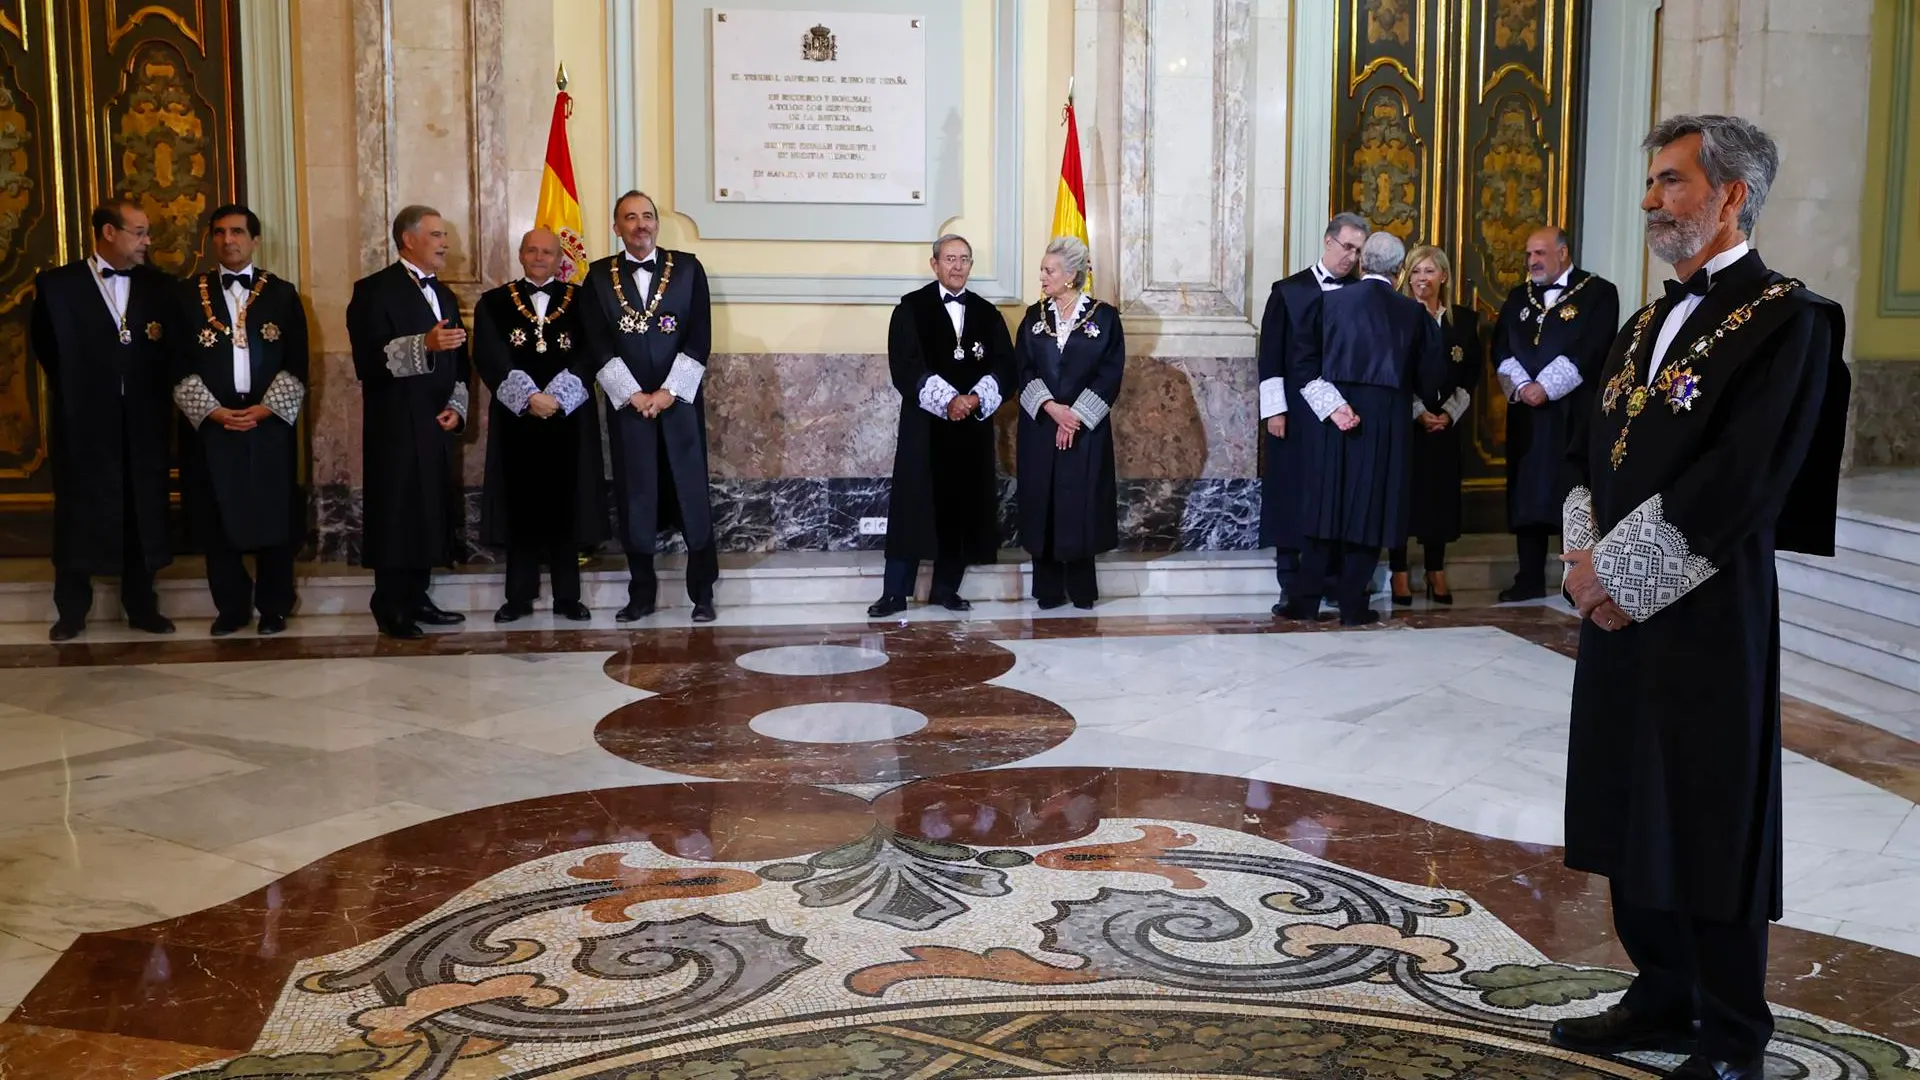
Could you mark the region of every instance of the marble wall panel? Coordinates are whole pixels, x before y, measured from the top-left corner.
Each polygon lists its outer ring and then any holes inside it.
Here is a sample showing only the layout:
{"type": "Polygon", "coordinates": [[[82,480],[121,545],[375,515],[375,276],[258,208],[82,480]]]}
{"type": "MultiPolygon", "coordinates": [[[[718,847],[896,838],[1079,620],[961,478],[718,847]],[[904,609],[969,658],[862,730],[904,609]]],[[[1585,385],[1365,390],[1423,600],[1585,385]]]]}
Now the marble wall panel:
{"type": "Polygon", "coordinates": [[[1250,477],[1256,475],[1258,414],[1256,366],[1251,358],[1183,358],[1129,357],[1121,394],[1114,412],[1117,470],[1122,478],[1191,479],[1201,477],[1250,477]]]}
{"type": "Polygon", "coordinates": [[[1854,380],[1849,429],[1848,461],[1851,469],[1920,466],[1920,359],[1905,361],[1856,360],[1851,365],[1854,380]]]}
{"type": "Polygon", "coordinates": [[[890,383],[885,354],[717,354],[711,358],[704,388],[712,471],[716,477],[762,479],[789,476],[878,476],[891,474],[899,396],[890,383]]]}
{"type": "Polygon", "coordinates": [[[357,486],[361,473],[361,433],[362,419],[360,390],[355,378],[350,354],[329,352],[310,365],[310,391],[305,407],[306,427],[309,435],[310,479],[316,485],[357,486]]]}
{"type": "Polygon", "coordinates": [[[890,477],[871,478],[836,478],[827,482],[828,498],[827,545],[830,550],[882,550],[885,546],[885,535],[861,535],[859,529],[861,518],[887,518],[890,504],[890,477]]]}

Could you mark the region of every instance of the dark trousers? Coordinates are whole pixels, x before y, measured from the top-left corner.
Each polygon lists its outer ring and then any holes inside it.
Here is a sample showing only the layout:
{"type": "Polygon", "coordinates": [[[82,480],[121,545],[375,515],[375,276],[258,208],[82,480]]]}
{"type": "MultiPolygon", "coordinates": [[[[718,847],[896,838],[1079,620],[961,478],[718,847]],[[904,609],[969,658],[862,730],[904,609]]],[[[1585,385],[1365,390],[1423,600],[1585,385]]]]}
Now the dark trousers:
{"type": "Polygon", "coordinates": [[[1090,556],[1068,560],[1055,560],[1036,557],[1033,564],[1033,596],[1041,603],[1052,607],[1069,600],[1077,605],[1090,606],[1098,601],[1097,577],[1095,559],[1090,556]]]}
{"type": "MultiPolygon", "coordinates": [[[[712,604],[714,597],[714,587],[719,575],[716,547],[707,548],[687,552],[687,590],[690,600],[695,604],[712,604]]],[[[630,572],[629,603],[652,604],[657,600],[658,580],[650,553],[626,551],[630,572]]]]}
{"type": "Polygon", "coordinates": [[[523,605],[531,605],[539,596],[540,569],[543,563],[547,566],[555,604],[576,603],[581,599],[581,581],[576,545],[570,541],[562,541],[544,546],[516,546],[508,548],[505,578],[505,597],[508,602],[523,605]]]}
{"type": "MultiPolygon", "coordinates": [[[[122,563],[120,579],[120,595],[123,609],[129,618],[140,618],[157,614],[157,598],[153,585],[154,577],[145,560],[134,499],[131,463],[123,454],[122,563]]],[[[58,619],[63,622],[84,622],[92,606],[93,594],[91,575],[87,571],[63,569],[56,565],[54,597],[58,619]]]]}
{"type": "Polygon", "coordinates": [[[1379,560],[1379,549],[1375,547],[1314,538],[1302,552],[1300,569],[1295,581],[1288,589],[1289,602],[1305,606],[1310,603],[1316,606],[1323,593],[1324,583],[1330,574],[1337,575],[1337,588],[1334,594],[1343,621],[1350,621],[1363,615],[1369,608],[1369,586],[1379,560]]]}
{"type": "Polygon", "coordinates": [[[392,620],[411,619],[430,602],[428,592],[431,581],[431,568],[383,568],[374,570],[375,586],[369,607],[377,619],[392,620]]]}
{"type": "Polygon", "coordinates": [[[1515,581],[1516,585],[1537,587],[1544,589],[1546,580],[1546,563],[1549,539],[1553,530],[1548,526],[1527,526],[1515,530],[1518,565],[1515,581]]]}
{"type": "Polygon", "coordinates": [[[1623,947],[1639,972],[1620,1004],[1636,1013],[1659,1017],[1693,1019],[1700,1024],[1698,1053],[1717,1061],[1748,1062],[1763,1052],[1774,1031],[1774,1021],[1765,999],[1768,923],[1723,923],[1695,918],[1682,913],[1639,908],[1621,903],[1616,893],[1613,904],[1614,925],[1623,947]]]}
{"type": "Polygon", "coordinates": [[[207,579],[216,608],[222,617],[237,620],[250,619],[256,607],[263,616],[288,616],[295,602],[294,549],[288,544],[254,551],[256,576],[249,576],[244,559],[246,553],[228,546],[223,537],[207,541],[205,553],[207,579]]]}
{"type": "MultiPolygon", "coordinates": [[[[1445,571],[1446,546],[1444,543],[1422,543],[1424,570],[1429,573],[1445,571]]],[[[1390,570],[1395,573],[1404,573],[1409,571],[1409,548],[1405,545],[1389,550],[1390,570]]]]}
{"type": "MultiPolygon", "coordinates": [[[[930,591],[930,601],[937,603],[955,596],[960,588],[967,568],[966,561],[942,556],[933,559],[933,576],[930,591]]],[[[916,560],[888,558],[885,562],[883,596],[911,598],[915,592],[920,562],[916,560]]]]}

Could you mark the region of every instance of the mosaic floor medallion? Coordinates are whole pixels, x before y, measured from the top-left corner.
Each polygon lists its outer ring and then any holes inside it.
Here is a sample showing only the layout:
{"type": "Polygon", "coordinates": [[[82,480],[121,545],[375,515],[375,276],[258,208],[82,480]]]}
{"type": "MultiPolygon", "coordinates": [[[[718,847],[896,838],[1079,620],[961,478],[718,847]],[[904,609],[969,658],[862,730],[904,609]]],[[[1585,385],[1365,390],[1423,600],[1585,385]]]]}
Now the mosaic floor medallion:
{"type": "MultiPolygon", "coordinates": [[[[408,925],[362,946],[302,961],[284,986],[251,1054],[174,1075],[201,1080],[278,1077],[441,1080],[535,1077],[583,1080],[716,1080],[1163,1076],[1334,1078],[1378,1076],[1423,1080],[1657,1076],[1670,1059],[1614,1060],[1570,1055],[1543,1042],[1552,1018],[1604,1008],[1628,981],[1616,971],[1553,963],[1466,894],[1381,880],[1254,835],[1179,821],[1113,817],[1071,842],[1025,847],[968,846],[885,830],[806,856],[759,862],[692,862],[643,841],[585,848],[526,862],[484,879],[408,925]]],[[[1908,1048],[1810,1017],[1783,1013],[1770,1071],[1782,1077],[1913,1079],[1918,1058],[1908,1048]]]]}

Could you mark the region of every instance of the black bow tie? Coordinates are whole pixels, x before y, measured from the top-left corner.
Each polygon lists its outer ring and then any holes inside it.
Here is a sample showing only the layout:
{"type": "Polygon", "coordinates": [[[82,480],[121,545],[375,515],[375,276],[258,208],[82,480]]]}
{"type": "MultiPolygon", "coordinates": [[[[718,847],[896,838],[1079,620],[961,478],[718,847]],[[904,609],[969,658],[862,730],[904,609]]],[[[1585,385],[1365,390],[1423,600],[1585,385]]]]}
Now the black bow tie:
{"type": "Polygon", "coordinates": [[[1684,300],[1685,296],[1706,296],[1711,286],[1711,278],[1706,268],[1702,267],[1684,282],[1670,279],[1665,282],[1665,295],[1669,305],[1676,305],[1684,300]]]}
{"type": "Polygon", "coordinates": [[[559,297],[564,286],[557,278],[542,285],[535,285],[528,281],[526,286],[529,294],[538,293],[546,295],[550,298],[559,297]]]}
{"type": "Polygon", "coordinates": [[[643,272],[650,275],[657,273],[658,264],[656,258],[650,257],[643,261],[633,260],[630,256],[627,260],[635,272],[643,272]]]}
{"type": "Polygon", "coordinates": [[[946,303],[959,304],[965,305],[964,294],[943,294],[943,300],[946,303]]]}
{"type": "Polygon", "coordinates": [[[431,291],[434,283],[436,279],[435,275],[429,274],[425,275],[415,274],[410,270],[409,272],[417,286],[423,290],[431,291]]]}
{"type": "Polygon", "coordinates": [[[108,266],[104,266],[99,269],[99,274],[102,279],[111,279],[115,277],[131,277],[131,270],[121,270],[108,266]]]}
{"type": "Polygon", "coordinates": [[[243,290],[250,290],[254,282],[253,276],[249,274],[222,273],[220,278],[222,290],[231,288],[237,285],[243,290]]]}

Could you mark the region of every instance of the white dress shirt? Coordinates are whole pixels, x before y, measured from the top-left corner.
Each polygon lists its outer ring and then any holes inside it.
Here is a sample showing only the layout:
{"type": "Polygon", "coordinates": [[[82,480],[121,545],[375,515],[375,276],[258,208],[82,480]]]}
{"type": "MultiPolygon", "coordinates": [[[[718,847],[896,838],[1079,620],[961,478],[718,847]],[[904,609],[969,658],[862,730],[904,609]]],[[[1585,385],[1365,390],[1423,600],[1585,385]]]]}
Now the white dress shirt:
{"type": "Polygon", "coordinates": [[[1320,287],[1323,292],[1335,291],[1346,284],[1345,279],[1334,276],[1321,262],[1316,262],[1311,268],[1320,287]]]}
{"type": "Polygon", "coordinates": [[[416,278],[416,284],[420,289],[431,309],[437,321],[442,320],[446,318],[441,309],[440,302],[437,294],[438,290],[432,287],[430,282],[423,282],[418,279],[435,277],[414,265],[404,258],[400,258],[400,262],[416,278]]]}
{"type": "MultiPolygon", "coordinates": [[[[629,304],[640,310],[644,310],[651,299],[654,280],[654,273],[639,268],[642,260],[623,249],[621,257],[625,264],[621,267],[624,279],[634,285],[627,297],[629,304]]],[[[657,247],[646,256],[646,260],[652,260],[657,267],[664,262],[657,247]]]]}
{"type": "MultiPolygon", "coordinates": [[[[251,290],[240,288],[237,282],[223,288],[229,314],[228,323],[232,330],[233,383],[236,393],[244,395],[251,392],[251,369],[248,339],[245,328],[243,311],[251,290]]],[[[237,272],[220,267],[216,271],[222,281],[227,274],[238,273],[252,277],[257,273],[254,265],[250,263],[237,272]]]]}
{"type": "Polygon", "coordinates": [[[949,303],[950,298],[956,297],[965,298],[965,289],[958,293],[949,293],[943,286],[939,290],[942,304],[948,314],[953,326],[956,341],[960,341],[964,335],[965,317],[965,303],[949,303]]]}
{"type": "MultiPolygon", "coordinates": [[[[540,318],[545,318],[552,298],[544,292],[530,292],[530,300],[536,316],[540,318]]],[[[542,288],[555,280],[551,278],[541,282],[536,282],[529,278],[521,279],[532,289],[542,288]]]]}
{"type": "MultiPolygon", "coordinates": [[[[1669,312],[1656,339],[1648,368],[1647,381],[1650,386],[1666,354],[1679,334],[1682,327],[1704,299],[1701,295],[1687,295],[1669,312]]],[[[1744,241],[1708,260],[1704,267],[1710,279],[1746,256],[1750,250],[1750,245],[1744,241]]]]}
{"type": "Polygon", "coordinates": [[[1558,303],[1561,297],[1566,291],[1572,268],[1571,266],[1551,284],[1545,287],[1543,291],[1543,307],[1549,310],[1558,303]]]}
{"type": "Polygon", "coordinates": [[[110,278],[103,277],[102,272],[111,267],[96,254],[89,261],[93,269],[95,283],[100,289],[114,322],[116,330],[124,326],[130,295],[130,278],[120,273],[110,278]]]}

